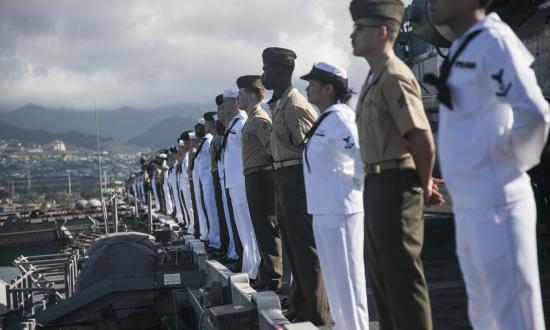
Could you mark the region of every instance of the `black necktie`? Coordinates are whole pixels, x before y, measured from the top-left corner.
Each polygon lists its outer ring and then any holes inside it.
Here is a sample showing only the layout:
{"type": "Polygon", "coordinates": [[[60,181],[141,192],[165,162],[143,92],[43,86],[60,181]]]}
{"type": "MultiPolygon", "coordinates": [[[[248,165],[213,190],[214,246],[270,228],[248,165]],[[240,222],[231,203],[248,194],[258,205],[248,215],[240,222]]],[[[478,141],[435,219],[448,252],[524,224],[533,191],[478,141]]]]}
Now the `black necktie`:
{"type": "Polygon", "coordinates": [[[440,76],[438,77],[432,73],[424,75],[424,82],[435,86],[438,92],[437,97],[438,101],[446,106],[448,109],[453,110],[450,90],[447,81],[450,75],[452,67],[458,58],[458,57],[464,50],[469,43],[478,35],[484,30],[480,29],[472,32],[467,35],[464,41],[453,55],[449,61],[450,53],[445,59],[440,68],[440,76]]]}
{"type": "Polygon", "coordinates": [[[235,118],[227,131],[225,132],[222,143],[222,150],[225,150],[227,142],[227,139],[229,135],[231,132],[231,130],[237,122],[238,121],[242,118],[238,117],[236,118],[235,118]]]}
{"type": "Polygon", "coordinates": [[[310,130],[306,135],[303,142],[302,141],[302,145],[306,146],[304,148],[304,157],[305,161],[308,171],[308,173],[311,172],[309,163],[307,155],[307,145],[309,141],[309,140],[315,133],[319,126],[325,118],[329,116],[332,112],[329,112],[325,111],[318,119],[314,124],[310,130]]]}

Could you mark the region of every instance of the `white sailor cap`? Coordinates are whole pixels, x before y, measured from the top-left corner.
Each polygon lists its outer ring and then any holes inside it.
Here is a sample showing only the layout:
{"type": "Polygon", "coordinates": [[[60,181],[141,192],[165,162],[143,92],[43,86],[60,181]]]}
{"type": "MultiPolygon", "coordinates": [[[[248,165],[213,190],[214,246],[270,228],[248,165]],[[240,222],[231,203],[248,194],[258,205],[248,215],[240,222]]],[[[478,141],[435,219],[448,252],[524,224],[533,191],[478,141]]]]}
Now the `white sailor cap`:
{"type": "Polygon", "coordinates": [[[184,146],[184,141],[181,139],[179,139],[178,142],[179,146],[184,146]]]}
{"type": "Polygon", "coordinates": [[[235,88],[231,88],[223,91],[223,97],[226,98],[237,98],[239,94],[239,89],[235,88]]]}
{"type": "Polygon", "coordinates": [[[216,114],[214,114],[213,117],[214,121],[218,121],[219,119],[218,115],[216,114]]]}
{"type": "Polygon", "coordinates": [[[347,89],[347,74],[346,70],[338,66],[333,65],[325,62],[318,62],[313,65],[313,67],[309,73],[300,78],[307,81],[319,79],[323,81],[327,81],[335,83],[346,89],[347,89]]]}
{"type": "Polygon", "coordinates": [[[205,119],[202,117],[201,117],[197,120],[196,124],[205,125],[206,123],[205,119]]]}
{"type": "Polygon", "coordinates": [[[164,159],[166,159],[168,157],[167,154],[164,153],[160,153],[159,156],[159,158],[164,159]]]}
{"type": "Polygon", "coordinates": [[[194,132],[190,132],[189,134],[189,138],[192,139],[196,139],[196,134],[194,132]]]}

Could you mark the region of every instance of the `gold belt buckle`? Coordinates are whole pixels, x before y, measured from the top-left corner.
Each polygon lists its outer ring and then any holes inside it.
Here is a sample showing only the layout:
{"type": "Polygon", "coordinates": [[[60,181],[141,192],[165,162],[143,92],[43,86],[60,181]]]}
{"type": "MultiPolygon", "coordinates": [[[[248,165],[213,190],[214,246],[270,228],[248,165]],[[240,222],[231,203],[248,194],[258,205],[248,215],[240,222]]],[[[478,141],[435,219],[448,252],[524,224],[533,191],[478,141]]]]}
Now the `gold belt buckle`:
{"type": "Polygon", "coordinates": [[[376,174],[380,174],[382,169],[381,170],[381,165],[379,164],[375,164],[371,167],[373,168],[373,173],[376,174]]]}

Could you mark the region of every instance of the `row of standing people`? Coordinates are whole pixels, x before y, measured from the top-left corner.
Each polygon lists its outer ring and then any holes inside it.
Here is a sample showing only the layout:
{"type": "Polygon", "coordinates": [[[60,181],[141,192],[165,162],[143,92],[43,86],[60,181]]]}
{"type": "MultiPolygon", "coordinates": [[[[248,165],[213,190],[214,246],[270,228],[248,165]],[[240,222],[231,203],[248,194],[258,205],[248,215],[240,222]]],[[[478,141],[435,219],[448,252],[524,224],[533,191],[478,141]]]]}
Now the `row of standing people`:
{"type": "MultiPolygon", "coordinates": [[[[302,79],[309,81],[306,100],[291,84],[296,53],[284,48],[266,48],[263,53],[263,76],[241,76],[237,81],[238,90],[229,89],[221,96],[217,116],[226,129],[217,133],[215,114],[207,114],[195,127],[196,140],[188,131],[181,136],[184,145],[174,158],[188,160],[191,169],[183,183],[189,187],[189,203],[194,215],[185,220],[191,230],[193,221],[197,221],[201,239],[209,241],[211,249],[224,248],[218,237],[223,225],[243,242],[242,267],[259,289],[280,290],[282,273],[281,246],[285,246],[293,278],[289,294],[288,319],[323,325],[333,320],[337,329],[368,329],[365,271],[369,271],[380,329],[432,329],[430,301],[420,256],[423,243],[423,206],[444,202],[438,186],[443,182],[432,177],[435,156],[432,132],[422,105],[420,86],[410,69],[394,55],[392,50],[403,18],[403,2],[396,0],[353,0],[349,8],[355,25],[351,38],[354,55],[366,58],[371,70],[359,95],[355,114],[346,104],[351,95],[345,69],[319,62],[302,79]],[[273,98],[268,102],[271,118],[260,106],[266,89],[273,90],[273,98]],[[310,103],[316,105],[321,113],[319,118],[310,103]]],[[[533,195],[525,171],[537,164],[548,134],[549,110],[531,68],[532,56],[505,23],[495,14],[485,16],[488,0],[429,0],[430,18],[439,24],[448,24],[457,36],[439,76],[427,79],[438,87],[440,103],[439,154],[443,174],[454,202],[457,236],[457,250],[468,293],[470,320],[475,329],[545,329],[537,264],[533,195]]]]}

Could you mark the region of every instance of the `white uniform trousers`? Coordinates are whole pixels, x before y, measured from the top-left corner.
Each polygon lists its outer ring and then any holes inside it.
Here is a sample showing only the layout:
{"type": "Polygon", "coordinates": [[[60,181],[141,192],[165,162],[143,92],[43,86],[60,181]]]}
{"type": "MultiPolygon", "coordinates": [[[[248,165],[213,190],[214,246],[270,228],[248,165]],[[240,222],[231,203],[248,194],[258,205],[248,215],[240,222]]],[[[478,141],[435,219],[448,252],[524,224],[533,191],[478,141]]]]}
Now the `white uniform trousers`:
{"type": "Polygon", "coordinates": [[[363,254],[364,248],[364,213],[356,213],[354,214],[313,214],[313,233],[318,252],[321,270],[329,302],[330,312],[332,318],[335,323],[334,330],[369,329],[369,320],[367,302],[366,280],[363,254]]]}
{"type": "Polygon", "coordinates": [[[186,213],[183,209],[184,216],[187,220],[187,231],[190,235],[194,234],[194,211],[192,206],[192,202],[191,193],[190,189],[192,189],[189,184],[182,185],[180,181],[180,188],[184,199],[185,205],[187,211],[186,213]]]}
{"type": "Polygon", "coordinates": [[[199,221],[199,225],[200,239],[204,241],[208,241],[208,227],[204,210],[203,205],[203,199],[201,191],[201,185],[198,177],[193,180],[196,204],[196,208],[197,216],[199,221]]]}
{"type": "Polygon", "coordinates": [[[217,248],[221,248],[220,232],[219,223],[219,219],[217,211],[217,207],[215,197],[215,189],[213,184],[211,175],[201,178],[202,190],[203,191],[204,205],[206,209],[208,220],[209,227],[208,238],[210,247],[217,248]]]}
{"type": "Polygon", "coordinates": [[[174,198],[174,203],[176,214],[177,223],[182,223],[183,221],[183,212],[181,204],[180,197],[177,186],[178,185],[174,182],[171,186],[172,195],[174,198]]]}
{"type": "Polygon", "coordinates": [[[536,209],[534,198],[530,197],[516,202],[479,209],[455,209],[457,253],[465,282],[468,296],[468,312],[471,323],[476,330],[540,330],[545,329],[538,267],[536,237],[536,209]]]}
{"type": "MultiPolygon", "coordinates": [[[[159,212],[160,210],[160,202],[159,197],[157,192],[156,183],[154,179],[152,182],[152,186],[154,201],[154,204],[152,204],[152,208],[155,210],[153,211],[159,212]]],[[[151,202],[152,203],[153,203],[153,201],[151,202]]]]}
{"type": "MultiPolygon", "coordinates": [[[[165,211],[167,215],[171,215],[173,212],[173,206],[172,199],[171,197],[169,184],[166,182],[163,184],[163,188],[165,203],[166,210],[165,211]]],[[[166,181],[168,180],[166,176],[165,179],[166,181]]]]}
{"type": "Polygon", "coordinates": [[[249,210],[245,188],[229,188],[230,196],[232,203],[236,225],[243,249],[242,272],[248,273],[248,277],[251,279],[256,279],[259,264],[261,259],[255,238],[255,235],[249,210]]]}
{"type": "Polygon", "coordinates": [[[239,257],[236,251],[235,242],[233,234],[232,224],[231,223],[229,210],[227,198],[225,188],[225,181],[221,178],[220,181],[222,191],[223,209],[224,207],[226,225],[228,229],[229,241],[227,252],[227,257],[237,260],[239,257]]]}

